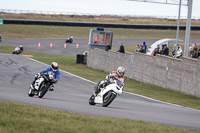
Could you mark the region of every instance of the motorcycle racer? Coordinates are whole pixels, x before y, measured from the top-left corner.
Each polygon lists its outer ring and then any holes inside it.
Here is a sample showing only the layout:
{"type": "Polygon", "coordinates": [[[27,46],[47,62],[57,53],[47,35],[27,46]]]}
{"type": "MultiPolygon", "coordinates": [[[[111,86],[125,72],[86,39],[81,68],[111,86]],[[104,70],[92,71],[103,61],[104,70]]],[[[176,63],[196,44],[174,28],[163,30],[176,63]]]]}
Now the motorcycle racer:
{"type": "MultiPolygon", "coordinates": [[[[56,62],[52,62],[50,66],[47,67],[43,70],[35,75],[35,79],[34,80],[30,85],[31,88],[34,89],[34,85],[36,80],[42,75],[45,73],[50,72],[54,73],[55,79],[56,81],[55,82],[56,84],[59,80],[60,76],[60,71],[58,67],[58,64],[56,62]]],[[[49,91],[54,91],[54,84],[51,84],[50,89],[49,87],[49,91]]]]}
{"type": "Polygon", "coordinates": [[[95,95],[96,95],[100,92],[101,88],[105,88],[108,84],[113,82],[113,81],[117,79],[122,81],[123,84],[125,80],[124,76],[125,72],[125,68],[121,66],[120,65],[117,69],[117,71],[113,71],[108,75],[106,76],[106,80],[102,81],[101,82],[98,86],[95,87],[95,95]]]}

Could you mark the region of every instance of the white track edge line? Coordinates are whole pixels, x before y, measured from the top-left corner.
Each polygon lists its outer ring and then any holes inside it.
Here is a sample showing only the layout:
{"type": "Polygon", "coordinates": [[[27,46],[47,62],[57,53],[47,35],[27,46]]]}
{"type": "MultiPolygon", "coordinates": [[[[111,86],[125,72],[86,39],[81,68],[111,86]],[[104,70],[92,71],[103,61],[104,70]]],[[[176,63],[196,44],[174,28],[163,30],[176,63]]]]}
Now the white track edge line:
{"type": "MultiPolygon", "coordinates": [[[[127,92],[125,91],[123,92],[129,94],[144,98],[150,100],[162,103],[175,106],[180,107],[181,107],[193,110],[198,111],[200,111],[200,110],[191,108],[190,107],[186,107],[176,104],[174,104],[162,101],[158,100],[152,98],[137,94],[131,92],[127,92]]],[[[97,84],[96,83],[92,81],[79,76],[66,71],[60,69],[61,71],[68,74],[81,79],[91,83],[97,84]]],[[[34,61],[44,65],[48,66],[48,65],[42,62],[36,60],[32,58],[26,57],[27,58],[34,61]]]]}

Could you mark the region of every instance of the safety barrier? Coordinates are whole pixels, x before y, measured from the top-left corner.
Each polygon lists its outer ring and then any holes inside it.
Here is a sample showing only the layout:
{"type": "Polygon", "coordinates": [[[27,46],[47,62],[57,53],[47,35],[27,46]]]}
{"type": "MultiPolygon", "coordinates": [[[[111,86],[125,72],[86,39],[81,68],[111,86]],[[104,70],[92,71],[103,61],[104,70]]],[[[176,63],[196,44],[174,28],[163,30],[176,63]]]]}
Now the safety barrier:
{"type": "MultiPolygon", "coordinates": [[[[175,25],[141,25],[137,24],[133,25],[129,24],[117,24],[99,23],[95,23],[77,22],[73,22],[55,21],[47,21],[29,20],[17,20],[5,19],[4,22],[4,24],[12,24],[29,25],[43,25],[60,26],[65,26],[82,27],[97,27],[114,28],[120,28],[137,29],[153,29],[172,30],[176,30],[177,28],[177,26],[175,25]]],[[[200,26],[193,26],[192,25],[191,30],[200,30],[200,26]]],[[[184,30],[186,29],[185,26],[180,26],[180,30],[184,30]]]]}

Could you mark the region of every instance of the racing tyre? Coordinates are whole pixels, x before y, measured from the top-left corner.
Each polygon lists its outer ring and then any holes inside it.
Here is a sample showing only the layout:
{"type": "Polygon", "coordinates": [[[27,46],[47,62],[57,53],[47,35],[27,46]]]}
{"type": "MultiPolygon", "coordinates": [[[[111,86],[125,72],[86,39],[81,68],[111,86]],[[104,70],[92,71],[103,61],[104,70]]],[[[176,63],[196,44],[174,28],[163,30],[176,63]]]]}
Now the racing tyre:
{"type": "Polygon", "coordinates": [[[31,97],[35,96],[34,95],[33,90],[30,88],[28,92],[28,95],[31,97]]]}
{"type": "Polygon", "coordinates": [[[91,105],[95,105],[96,103],[94,101],[95,97],[96,96],[92,95],[89,100],[89,104],[91,105]]]}
{"type": "Polygon", "coordinates": [[[38,96],[40,98],[41,98],[45,95],[48,90],[49,86],[48,88],[48,85],[42,85],[39,91],[38,96]]]}
{"type": "Polygon", "coordinates": [[[105,107],[106,107],[111,104],[114,99],[115,99],[116,95],[114,93],[110,92],[109,92],[104,96],[102,106],[105,107]]]}

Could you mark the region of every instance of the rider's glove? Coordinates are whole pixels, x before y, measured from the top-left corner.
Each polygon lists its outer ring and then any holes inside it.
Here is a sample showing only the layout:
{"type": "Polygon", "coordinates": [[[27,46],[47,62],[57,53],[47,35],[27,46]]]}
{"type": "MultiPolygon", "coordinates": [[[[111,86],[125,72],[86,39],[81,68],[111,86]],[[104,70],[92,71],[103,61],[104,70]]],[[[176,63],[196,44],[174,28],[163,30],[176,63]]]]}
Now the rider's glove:
{"type": "Polygon", "coordinates": [[[35,79],[36,78],[40,77],[40,73],[38,73],[35,75],[35,79]]]}

